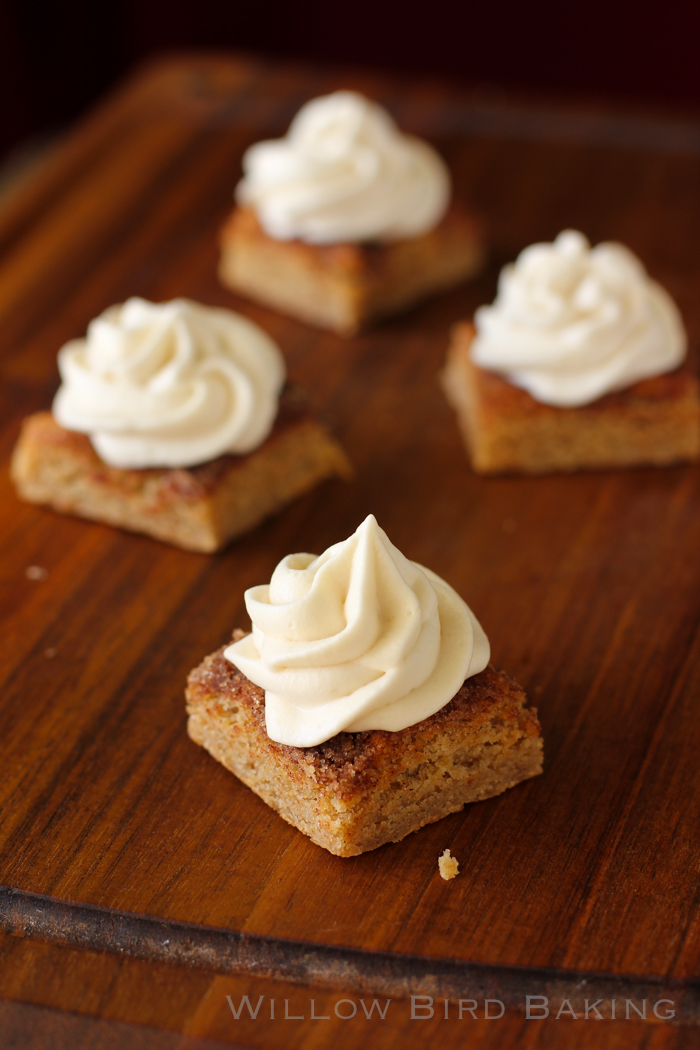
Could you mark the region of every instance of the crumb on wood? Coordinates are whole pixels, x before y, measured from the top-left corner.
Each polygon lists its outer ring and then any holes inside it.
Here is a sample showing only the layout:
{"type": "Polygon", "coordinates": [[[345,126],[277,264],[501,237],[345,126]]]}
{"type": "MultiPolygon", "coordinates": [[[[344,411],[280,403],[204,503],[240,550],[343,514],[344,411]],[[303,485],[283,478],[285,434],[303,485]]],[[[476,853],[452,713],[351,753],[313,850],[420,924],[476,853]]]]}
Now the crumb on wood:
{"type": "Polygon", "coordinates": [[[455,878],[459,872],[459,865],[457,859],[452,857],[449,849],[445,849],[443,853],[438,859],[438,863],[440,875],[444,880],[449,880],[455,878]]]}
{"type": "Polygon", "coordinates": [[[35,581],[44,581],[48,576],[48,571],[43,567],[35,565],[30,565],[25,570],[25,575],[27,579],[35,581]]]}

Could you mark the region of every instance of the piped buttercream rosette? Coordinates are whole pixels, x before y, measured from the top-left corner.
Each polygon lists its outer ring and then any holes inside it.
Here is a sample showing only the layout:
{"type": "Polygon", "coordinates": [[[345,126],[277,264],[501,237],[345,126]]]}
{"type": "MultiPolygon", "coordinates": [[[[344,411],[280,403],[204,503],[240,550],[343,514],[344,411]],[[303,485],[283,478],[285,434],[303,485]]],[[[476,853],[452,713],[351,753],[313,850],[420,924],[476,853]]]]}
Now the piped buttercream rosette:
{"type": "Polygon", "coordinates": [[[282,559],[268,584],[247,590],[244,600],[253,624],[253,633],[225,649],[224,656],[266,693],[266,728],[271,739],[295,746],[314,746],[342,731],[355,732],[373,729],[398,731],[429,717],[451,700],[466,679],[484,669],[490,657],[489,642],[473,613],[457,593],[436,574],[406,559],[370,515],[350,538],[329,548],[320,556],[299,553],[282,559]]]}
{"type": "Polygon", "coordinates": [[[297,114],[285,138],[257,143],[243,157],[244,177],[235,191],[239,203],[253,207],[263,228],[271,237],[281,240],[298,239],[317,244],[366,241],[390,241],[421,236],[438,225],[448,206],[452,187],[446,164],[427,142],[402,133],[384,108],[354,92],[340,91],[308,102],[297,114]]]}
{"type": "Polygon", "coordinates": [[[209,308],[182,298],[159,304],[133,297],[123,304],[111,307],[89,324],[86,338],[71,341],[58,354],[62,382],[52,408],[57,422],[66,429],[87,433],[97,453],[108,464],[117,468],[190,467],[226,453],[245,454],[260,446],[272,429],[285,376],[284,360],[278,347],[256,324],[228,310],[209,308]]]}
{"type": "Polygon", "coordinates": [[[570,230],[562,232],[551,244],[532,244],[501,272],[495,303],[477,309],[475,319],[477,334],[471,346],[471,359],[480,367],[501,373],[514,385],[524,388],[538,401],[560,407],[574,407],[590,403],[605,394],[628,387],[639,380],[674,370],[685,358],[687,341],[679,310],[665,289],[649,277],[639,259],[623,245],[610,242],[591,247],[582,233],[570,230]]]}

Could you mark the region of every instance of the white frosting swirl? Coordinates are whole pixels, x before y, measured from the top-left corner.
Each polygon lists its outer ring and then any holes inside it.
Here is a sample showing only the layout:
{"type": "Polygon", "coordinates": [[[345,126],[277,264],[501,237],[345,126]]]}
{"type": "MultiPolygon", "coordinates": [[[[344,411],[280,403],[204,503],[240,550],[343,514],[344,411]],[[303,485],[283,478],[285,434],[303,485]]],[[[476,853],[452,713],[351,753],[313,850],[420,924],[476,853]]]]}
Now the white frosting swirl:
{"type": "Polygon", "coordinates": [[[536,400],[558,406],[576,406],[589,403],[609,392],[623,388],[641,379],[673,370],[682,362],[686,352],[686,337],[679,311],[666,291],[648,276],[640,260],[621,244],[603,243],[592,249],[583,234],[565,230],[550,244],[535,244],[525,249],[514,263],[502,269],[495,304],[478,309],[475,316],[477,335],[471,346],[472,361],[480,367],[503,373],[510,382],[527,390],[536,400]]]}
{"type": "Polygon", "coordinates": [[[254,632],[225,649],[225,657],[266,692],[266,722],[269,738],[290,745],[312,747],[343,731],[355,732],[373,729],[397,731],[427,718],[449,702],[467,678],[486,668],[490,653],[488,639],[467,605],[447,583],[431,571],[407,560],[393,545],[371,514],[350,538],[329,548],[320,556],[298,554],[285,557],[275,569],[269,586],[253,587],[244,594],[254,632]]]}
{"type": "Polygon", "coordinates": [[[243,157],[244,178],[235,191],[240,204],[252,204],[265,231],[273,238],[284,240],[298,238],[314,244],[368,241],[389,241],[420,236],[436,226],[445,213],[450,197],[450,177],[445,164],[432,147],[423,141],[401,133],[387,111],[358,94],[344,90],[307,102],[295,117],[285,138],[256,144],[243,157]]]}
{"type": "Polygon", "coordinates": [[[272,429],[285,376],[284,362],[278,347],[256,324],[227,310],[208,308],[182,298],[158,305],[135,297],[122,304],[111,307],[88,325],[87,338],[75,340],[65,345],[57,356],[62,382],[53,404],[53,413],[58,423],[67,429],[88,433],[98,455],[109,465],[121,468],[186,467],[205,462],[225,453],[246,454],[260,445],[272,429]]]}

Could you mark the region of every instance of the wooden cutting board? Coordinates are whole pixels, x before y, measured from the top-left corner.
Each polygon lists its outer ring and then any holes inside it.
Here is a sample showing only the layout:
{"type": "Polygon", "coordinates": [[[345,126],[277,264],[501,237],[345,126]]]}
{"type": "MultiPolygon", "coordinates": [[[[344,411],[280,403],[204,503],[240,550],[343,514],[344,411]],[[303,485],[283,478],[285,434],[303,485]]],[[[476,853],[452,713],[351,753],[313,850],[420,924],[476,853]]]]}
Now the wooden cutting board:
{"type": "Polygon", "coordinates": [[[149,68],[96,110],[0,213],[1,534],[0,868],[2,928],[21,935],[163,962],[189,962],[226,974],[267,975],[380,994],[496,997],[520,1009],[526,994],[571,998],[674,999],[678,1022],[700,1020],[700,471],[698,467],[594,473],[565,477],[484,479],[473,475],[437,381],[451,325],[494,297],[499,268],[526,245],[570,227],[629,245],[680,304],[695,352],[700,336],[700,125],[506,103],[438,88],[247,61],[190,59],[149,68]],[[312,845],[186,737],[183,692],[187,672],[247,621],[242,592],[268,579],[278,560],[290,551],[320,551],[349,535],[370,511],[407,557],[432,567],[467,599],[490,636],[494,661],[520,681],[539,710],[545,739],[545,775],[364,856],[341,860],[312,845]],[[6,468],[22,417],[49,406],[57,385],[56,351],[103,309],[132,295],[161,300],[181,295],[241,311],[268,330],[285,352],[291,379],[306,386],[358,469],[355,483],[329,482],[217,556],[201,556],[17,502],[6,468]],[[216,283],[217,233],[230,208],[242,152],[253,141],[281,134],[303,100],[338,86],[359,87],[390,107],[403,127],[433,140],[450,162],[458,195],[484,216],[490,232],[491,262],[480,279],[355,339],[326,335],[234,297],[216,283]],[[460,860],[462,874],[449,884],[437,876],[437,856],[447,847],[460,860]]]}

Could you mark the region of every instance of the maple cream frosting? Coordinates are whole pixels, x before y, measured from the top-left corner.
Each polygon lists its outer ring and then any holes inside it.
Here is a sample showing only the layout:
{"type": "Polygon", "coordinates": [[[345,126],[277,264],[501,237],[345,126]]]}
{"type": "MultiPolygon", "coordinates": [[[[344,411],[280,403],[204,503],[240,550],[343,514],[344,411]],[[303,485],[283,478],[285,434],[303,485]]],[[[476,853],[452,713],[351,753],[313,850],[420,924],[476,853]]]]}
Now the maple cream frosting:
{"type": "Polygon", "coordinates": [[[308,102],[296,115],[285,138],[258,143],[248,150],[243,159],[244,177],[235,191],[239,203],[253,206],[264,229],[271,237],[281,240],[298,239],[317,244],[366,241],[390,241],[420,236],[438,225],[448,206],[451,190],[448,169],[434,149],[421,139],[402,134],[389,114],[382,107],[351,91],[340,91],[308,102]]]}
{"type": "Polygon", "coordinates": [[[285,376],[284,360],[278,347],[256,324],[230,311],[205,307],[185,299],[157,304],[133,297],[123,304],[111,307],[89,324],[86,338],[71,341],[59,352],[58,361],[62,382],[53,404],[53,414],[60,426],[88,434],[97,453],[108,464],[117,468],[186,467],[205,462],[225,453],[245,454],[260,446],[272,429],[285,376]]]}
{"type": "Polygon", "coordinates": [[[249,589],[244,596],[253,627],[252,633],[225,649],[224,656],[264,691],[267,732],[272,740],[295,746],[315,746],[342,731],[356,732],[373,729],[398,731],[427,718],[450,701],[464,682],[487,666],[490,654],[489,643],[479,623],[461,597],[438,575],[404,558],[370,514],[350,538],[329,548],[322,555],[294,554],[283,559],[273,573],[270,584],[249,589]]]}
{"type": "Polygon", "coordinates": [[[552,244],[535,244],[525,249],[514,263],[502,269],[494,305],[482,307],[474,315],[477,334],[470,349],[473,362],[481,367],[502,373],[512,384],[524,388],[538,401],[561,407],[585,405],[607,393],[624,388],[644,378],[671,371],[681,363],[686,353],[686,337],[680,313],[668,293],[648,276],[640,260],[623,245],[610,242],[591,248],[584,235],[575,231],[563,231],[552,244]]]}

